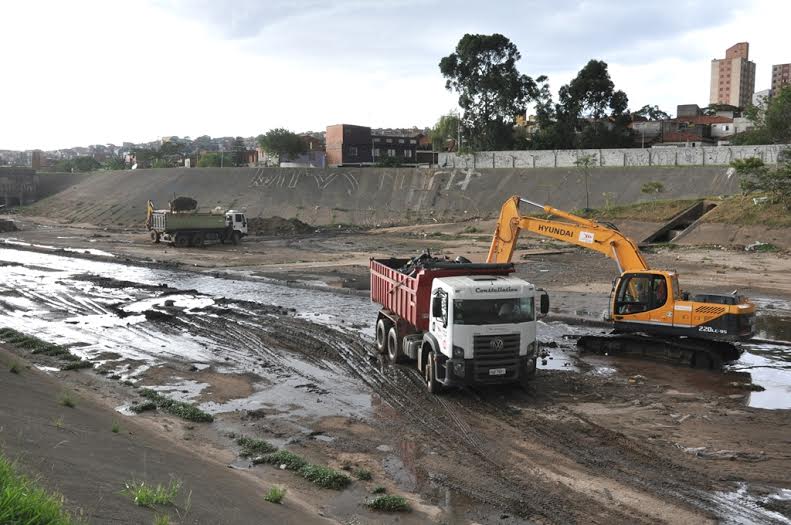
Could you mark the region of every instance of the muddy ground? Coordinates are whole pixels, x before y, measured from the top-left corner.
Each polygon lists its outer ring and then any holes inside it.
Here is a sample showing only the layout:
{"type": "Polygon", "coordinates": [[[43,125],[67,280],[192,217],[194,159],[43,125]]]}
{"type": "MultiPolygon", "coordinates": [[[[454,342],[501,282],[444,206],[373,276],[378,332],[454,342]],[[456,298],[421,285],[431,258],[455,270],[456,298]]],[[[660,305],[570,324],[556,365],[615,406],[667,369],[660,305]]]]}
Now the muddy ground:
{"type": "MultiPolygon", "coordinates": [[[[367,301],[367,261],[370,256],[414,254],[425,248],[479,260],[485,256],[491,224],[478,222],[365,231],[327,230],[295,236],[251,236],[238,247],[216,245],[187,251],[148,243],[143,231],[110,231],[88,225],[61,225],[48,221],[23,219],[19,231],[2,235],[10,244],[0,250],[0,324],[71,347],[73,352],[95,363],[93,370],[62,372],[44,357],[17,350],[17,357],[43,368],[61,384],[80,389],[102,408],[185,447],[220,470],[262,489],[275,482],[289,487],[288,508],[344,523],[396,522],[489,523],[785,523],[791,520],[791,348],[783,344],[746,344],[743,359],[719,374],[627,359],[578,354],[572,337],[599,328],[567,323],[568,318],[600,319],[615,272],[614,263],[600,256],[526,237],[517,254],[519,274],[550,291],[554,314],[538,327],[547,357],[528,390],[503,387],[452,391],[441,397],[427,396],[416,371],[380,362],[369,344],[376,308],[367,301]],[[334,468],[368,468],[374,480],[356,481],[343,492],[317,489],[291,473],[240,459],[232,436],[257,436],[334,468]],[[216,417],[213,423],[187,423],[163,414],[126,415],[141,386],[155,388],[173,398],[192,401],[216,417]],[[404,517],[371,512],[363,504],[376,484],[407,497],[415,510],[404,517]]],[[[791,264],[784,255],[715,247],[661,248],[647,255],[652,266],[678,269],[683,287],[707,292],[739,290],[757,300],[762,312],[759,322],[762,339],[790,340],[791,264]]],[[[51,483],[98,524],[91,498],[63,479],[51,483]]],[[[16,411],[10,406],[0,414],[3,427],[16,411]]],[[[188,483],[189,469],[179,475],[188,483]]]]}

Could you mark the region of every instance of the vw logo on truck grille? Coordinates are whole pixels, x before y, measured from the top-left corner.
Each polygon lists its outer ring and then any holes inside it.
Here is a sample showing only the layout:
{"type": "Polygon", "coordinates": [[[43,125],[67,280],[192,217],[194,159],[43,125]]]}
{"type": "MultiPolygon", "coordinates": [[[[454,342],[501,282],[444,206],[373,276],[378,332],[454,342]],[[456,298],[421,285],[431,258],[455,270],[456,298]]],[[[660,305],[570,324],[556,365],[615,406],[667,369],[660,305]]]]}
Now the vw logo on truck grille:
{"type": "Polygon", "coordinates": [[[503,350],[504,346],[504,341],[500,338],[495,338],[490,341],[489,345],[492,350],[499,351],[503,350]]]}

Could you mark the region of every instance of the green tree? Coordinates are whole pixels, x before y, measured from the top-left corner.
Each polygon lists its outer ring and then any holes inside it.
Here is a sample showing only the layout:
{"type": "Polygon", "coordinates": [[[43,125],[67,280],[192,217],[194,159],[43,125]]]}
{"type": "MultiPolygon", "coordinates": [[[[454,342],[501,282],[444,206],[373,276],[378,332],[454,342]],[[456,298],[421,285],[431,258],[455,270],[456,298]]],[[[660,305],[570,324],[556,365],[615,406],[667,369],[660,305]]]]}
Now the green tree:
{"type": "Polygon", "coordinates": [[[102,165],[91,156],[80,156],[73,159],[59,161],[56,165],[56,171],[75,172],[85,172],[94,171],[100,168],[102,165]]]}
{"type": "Polygon", "coordinates": [[[160,158],[160,154],[158,150],[156,150],[145,148],[136,148],[132,150],[132,154],[134,155],[136,164],[137,164],[138,168],[150,167],[155,160],[160,158]]]}
{"type": "Polygon", "coordinates": [[[731,165],[741,177],[740,185],[744,193],[767,193],[773,203],[782,203],[786,208],[791,209],[791,162],[782,162],[772,170],[759,159],[752,158],[734,160],[731,165]]]}
{"type": "Polygon", "coordinates": [[[597,154],[589,154],[578,156],[574,163],[577,168],[583,173],[586,196],[586,202],[585,211],[590,210],[589,193],[589,177],[591,168],[595,166],[597,162],[597,154]]]}
{"type": "Polygon", "coordinates": [[[197,162],[197,167],[225,167],[229,166],[229,155],[224,153],[218,152],[212,152],[201,155],[197,162]]]}
{"type": "Polygon", "coordinates": [[[302,137],[284,128],[278,128],[267,131],[267,133],[257,137],[257,141],[263,150],[269,154],[276,155],[279,163],[284,159],[293,159],[306,151],[307,147],[302,137]]]}
{"type": "Polygon", "coordinates": [[[402,159],[395,156],[390,156],[384,155],[377,158],[376,167],[398,167],[402,166],[402,159]]]}
{"type": "Polygon", "coordinates": [[[628,96],[622,91],[616,90],[608,71],[608,66],[604,61],[590,60],[570,83],[561,87],[559,91],[559,101],[554,104],[545,76],[538,79],[539,84],[536,108],[539,131],[534,135],[530,145],[531,149],[558,149],[630,147],[632,143],[630,131],[626,126],[631,118],[628,109],[628,96]]]}
{"type": "Polygon", "coordinates": [[[246,164],[246,153],[247,149],[243,137],[237,136],[234,140],[231,150],[231,159],[234,166],[241,166],[246,164]]]}
{"type": "Polygon", "coordinates": [[[458,103],[462,110],[463,139],[470,148],[478,150],[494,150],[510,148],[513,140],[512,131],[515,116],[526,113],[527,103],[535,96],[536,85],[532,77],[519,73],[515,63],[522,58],[517,48],[508,38],[500,34],[485,35],[475,34],[465,34],[458,43],[453,53],[441,59],[439,66],[441,73],[446,79],[446,89],[459,93],[458,103]]]}
{"type": "Polygon", "coordinates": [[[632,113],[634,115],[640,116],[645,118],[651,121],[655,121],[666,120],[670,118],[669,114],[663,111],[656,105],[644,105],[642,108],[632,113]]]}
{"type": "Polygon", "coordinates": [[[108,158],[105,162],[103,167],[108,170],[121,170],[126,169],[125,159],[121,156],[113,156],[108,158]]]}
{"type": "Polygon", "coordinates": [[[446,115],[441,116],[440,118],[431,130],[430,135],[433,151],[444,151],[449,140],[457,141],[461,124],[458,113],[451,112],[446,115]]]}
{"type": "Polygon", "coordinates": [[[736,135],[731,139],[731,144],[742,145],[767,144],[782,144],[791,143],[791,86],[787,86],[774,93],[765,106],[750,106],[745,111],[746,117],[753,123],[754,128],[736,135]]]}

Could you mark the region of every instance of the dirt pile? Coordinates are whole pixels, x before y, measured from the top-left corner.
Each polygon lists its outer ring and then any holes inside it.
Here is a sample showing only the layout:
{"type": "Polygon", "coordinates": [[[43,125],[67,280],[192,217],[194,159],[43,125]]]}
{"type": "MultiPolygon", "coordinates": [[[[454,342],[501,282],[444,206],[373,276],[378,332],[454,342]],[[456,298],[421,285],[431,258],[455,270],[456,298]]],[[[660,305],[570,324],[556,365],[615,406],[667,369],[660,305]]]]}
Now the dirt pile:
{"type": "Polygon", "coordinates": [[[19,231],[14,221],[5,219],[0,219],[0,233],[19,231]]]}
{"type": "Polygon", "coordinates": [[[252,218],[248,219],[248,230],[250,235],[265,236],[282,236],[298,234],[306,234],[315,232],[316,228],[295,218],[287,219],[277,216],[266,218],[252,218]]]}

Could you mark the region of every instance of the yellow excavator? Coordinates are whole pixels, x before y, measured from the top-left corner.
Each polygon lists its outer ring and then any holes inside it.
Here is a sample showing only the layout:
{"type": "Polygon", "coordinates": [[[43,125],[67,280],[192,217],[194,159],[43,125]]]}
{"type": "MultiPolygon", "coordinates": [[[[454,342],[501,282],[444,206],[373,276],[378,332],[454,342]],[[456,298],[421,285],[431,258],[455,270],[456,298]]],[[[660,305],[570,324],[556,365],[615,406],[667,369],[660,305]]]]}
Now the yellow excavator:
{"type": "Polygon", "coordinates": [[[735,292],[726,295],[708,294],[691,295],[680,289],[677,272],[651,269],[636,244],[611,224],[587,219],[513,195],[503,204],[487,258],[487,263],[506,263],[511,261],[520,232],[524,230],[602,253],[616,262],[620,275],[613,283],[607,318],[614,326],[614,334],[597,336],[584,336],[577,342],[582,348],[596,352],[639,354],[646,357],[686,364],[698,368],[719,368],[723,362],[739,359],[740,350],[731,343],[753,337],[755,304],[735,292]],[[518,210],[521,203],[541,208],[549,218],[524,215],[518,210]]]}

